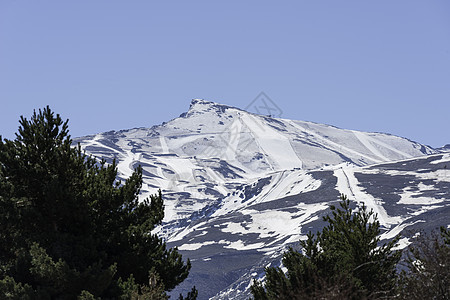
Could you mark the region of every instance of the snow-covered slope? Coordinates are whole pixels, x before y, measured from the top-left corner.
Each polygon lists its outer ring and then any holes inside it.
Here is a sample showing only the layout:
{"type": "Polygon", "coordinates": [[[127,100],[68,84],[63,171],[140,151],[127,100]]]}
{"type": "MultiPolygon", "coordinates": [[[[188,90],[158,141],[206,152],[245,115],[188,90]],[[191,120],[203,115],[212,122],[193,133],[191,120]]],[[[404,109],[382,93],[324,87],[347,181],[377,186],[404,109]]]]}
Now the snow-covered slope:
{"type": "Polygon", "coordinates": [[[298,247],[298,241],[306,238],[308,231],[317,232],[325,226],[322,217],[328,214],[330,205],[336,205],[340,193],[346,194],[353,202],[353,206],[364,204],[376,213],[381,224],[382,231],[381,240],[388,240],[401,233],[403,237],[398,247],[403,248],[409,244],[408,238],[419,230],[431,230],[450,224],[450,154],[437,154],[423,157],[363,167],[356,167],[343,164],[324,170],[304,171],[300,170],[275,172],[270,175],[238,188],[235,192],[213,206],[206,209],[202,217],[185,224],[183,229],[170,239],[169,246],[178,246],[184,256],[191,258],[193,267],[189,277],[173,294],[185,291],[195,284],[202,293],[202,299],[249,299],[249,287],[253,279],[261,278],[264,274],[264,267],[268,265],[279,265],[283,251],[289,246],[298,247]]]}
{"type": "MultiPolygon", "coordinates": [[[[246,299],[251,279],[262,275],[264,266],[279,263],[282,253],[288,245],[296,246],[299,239],[303,239],[308,231],[317,231],[323,227],[322,216],[328,213],[329,204],[337,202],[340,193],[347,194],[356,206],[361,201],[377,213],[383,228],[383,238],[388,239],[400,232],[419,227],[448,225],[450,178],[450,156],[442,149],[436,150],[404,138],[382,133],[372,133],[341,129],[329,125],[275,118],[254,114],[232,107],[202,100],[193,100],[188,111],[177,118],[157,126],[103,133],[75,139],[90,154],[110,161],[117,158],[120,178],[127,178],[138,164],[143,167],[142,198],[161,189],[165,200],[165,222],[158,230],[171,247],[176,245],[184,256],[191,258],[193,268],[187,280],[174,291],[174,295],[196,285],[200,292],[199,299],[246,299]]],[[[405,246],[409,241],[405,238],[400,246],[405,246]]]]}
{"type": "Polygon", "coordinates": [[[359,166],[414,157],[436,152],[429,147],[392,135],[340,129],[332,126],[308,122],[274,118],[252,114],[236,108],[202,100],[192,100],[189,110],[178,118],[158,126],[119,131],[113,131],[76,139],[87,152],[110,161],[115,157],[119,162],[119,172],[122,177],[128,177],[137,165],[142,165],[144,172],[143,198],[161,187],[166,199],[166,222],[187,217],[194,212],[203,208],[214,200],[224,196],[235,190],[237,185],[265,176],[272,172],[288,170],[310,170],[346,162],[359,166]]]}

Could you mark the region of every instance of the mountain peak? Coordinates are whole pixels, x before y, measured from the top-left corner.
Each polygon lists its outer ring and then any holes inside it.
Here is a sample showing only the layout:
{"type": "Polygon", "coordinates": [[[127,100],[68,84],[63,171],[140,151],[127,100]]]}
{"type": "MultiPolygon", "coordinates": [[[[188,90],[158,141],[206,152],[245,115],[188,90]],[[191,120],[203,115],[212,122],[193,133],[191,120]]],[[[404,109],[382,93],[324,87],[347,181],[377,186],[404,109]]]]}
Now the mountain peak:
{"type": "Polygon", "coordinates": [[[221,104],[215,102],[209,101],[202,99],[192,99],[190,105],[188,112],[182,115],[186,117],[193,115],[194,114],[202,114],[210,112],[214,112],[219,115],[225,112],[225,110],[230,109],[235,109],[240,110],[238,108],[221,104]]]}
{"type": "Polygon", "coordinates": [[[204,100],[206,99],[195,98],[197,99],[192,99],[191,102],[190,107],[197,105],[211,105],[216,104],[215,102],[204,100]]]}

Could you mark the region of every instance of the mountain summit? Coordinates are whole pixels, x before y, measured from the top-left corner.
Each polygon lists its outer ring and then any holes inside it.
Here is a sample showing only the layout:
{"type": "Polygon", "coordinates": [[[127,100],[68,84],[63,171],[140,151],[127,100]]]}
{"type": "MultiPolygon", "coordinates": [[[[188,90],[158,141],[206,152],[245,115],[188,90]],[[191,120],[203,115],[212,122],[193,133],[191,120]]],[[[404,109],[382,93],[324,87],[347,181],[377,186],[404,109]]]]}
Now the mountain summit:
{"type": "Polygon", "coordinates": [[[119,162],[119,173],[127,177],[139,163],[144,169],[143,197],[161,188],[166,196],[166,221],[186,217],[207,205],[213,199],[224,196],[233,191],[236,185],[244,183],[251,179],[264,177],[273,172],[297,169],[304,170],[312,170],[344,163],[359,166],[404,159],[435,153],[433,149],[407,139],[387,134],[371,133],[341,129],[327,125],[309,122],[275,118],[249,113],[240,109],[200,99],[191,100],[190,109],[179,117],[157,126],[117,131],[113,131],[76,139],[87,152],[110,161],[115,157],[119,162]]]}
{"type": "MultiPolygon", "coordinates": [[[[377,214],[383,229],[383,239],[389,239],[404,230],[446,225],[448,221],[450,190],[450,155],[404,138],[384,133],[373,133],[342,129],[318,123],[277,118],[255,114],[233,107],[194,98],[188,111],[165,123],[152,127],[108,132],[75,139],[90,154],[107,161],[118,160],[119,176],[128,177],[136,166],[141,165],[143,170],[142,198],[162,189],[165,205],[164,225],[158,229],[170,246],[175,246],[193,261],[191,275],[174,293],[196,285],[200,292],[199,299],[214,297],[218,299],[247,299],[250,280],[263,274],[264,265],[279,263],[282,253],[287,246],[294,246],[310,231],[318,231],[324,226],[321,217],[329,212],[329,205],[336,202],[340,194],[344,193],[357,205],[362,202],[377,214]]],[[[405,237],[400,246],[405,247],[409,240],[405,237]]]]}

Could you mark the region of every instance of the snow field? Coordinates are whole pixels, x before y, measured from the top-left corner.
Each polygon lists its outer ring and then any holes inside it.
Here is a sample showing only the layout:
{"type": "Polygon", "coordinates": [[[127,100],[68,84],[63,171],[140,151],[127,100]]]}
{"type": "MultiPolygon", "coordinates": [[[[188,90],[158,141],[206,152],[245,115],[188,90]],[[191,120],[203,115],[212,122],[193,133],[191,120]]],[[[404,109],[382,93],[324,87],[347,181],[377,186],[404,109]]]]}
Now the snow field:
{"type": "Polygon", "coordinates": [[[398,204],[411,205],[431,205],[441,203],[447,200],[445,198],[437,199],[429,197],[420,197],[419,195],[425,191],[430,191],[435,190],[435,187],[431,185],[425,185],[424,183],[420,182],[417,187],[420,190],[416,191],[410,191],[411,188],[409,187],[403,189],[401,195],[400,193],[401,198],[398,202],[398,204]]]}
{"type": "Polygon", "coordinates": [[[364,133],[357,131],[353,131],[353,133],[358,140],[371,152],[377,157],[381,158],[381,161],[389,161],[389,158],[385,157],[377,148],[372,145],[371,140],[371,139],[367,137],[364,133]]]}
{"type": "MultiPolygon", "coordinates": [[[[266,252],[273,249],[266,248],[286,238],[293,242],[297,241],[302,237],[301,230],[302,226],[314,220],[315,220],[314,214],[328,207],[325,203],[315,204],[309,204],[299,203],[296,207],[298,212],[292,213],[287,211],[277,210],[260,211],[248,209],[242,210],[242,214],[251,216],[252,222],[236,223],[226,223],[226,227],[220,229],[224,232],[236,234],[237,233],[245,234],[254,233],[259,234],[259,238],[273,238],[273,241],[268,244],[262,244],[258,246],[259,250],[266,252]]],[[[253,247],[253,246],[243,244],[246,246],[253,247]]]]}
{"type": "Polygon", "coordinates": [[[260,146],[262,150],[273,163],[274,170],[289,170],[295,168],[302,168],[302,162],[298,157],[291,145],[288,138],[278,132],[270,127],[263,124],[260,119],[249,114],[241,115],[242,120],[252,132],[260,146]]]}
{"type": "Polygon", "coordinates": [[[339,144],[330,140],[330,139],[324,137],[313,131],[307,129],[303,127],[294,121],[288,120],[289,124],[301,131],[307,133],[307,134],[312,136],[319,141],[326,145],[328,145],[337,150],[339,149],[339,151],[351,156],[354,155],[358,157],[362,157],[370,161],[377,163],[382,162],[382,161],[374,158],[363,153],[356,151],[355,150],[339,144]]]}
{"type": "MultiPolygon", "coordinates": [[[[315,179],[309,174],[301,170],[294,170],[296,171],[288,172],[284,171],[272,173],[270,183],[269,185],[264,186],[262,190],[259,194],[255,195],[249,199],[241,199],[240,194],[229,196],[223,200],[222,205],[212,216],[220,216],[230,212],[238,210],[244,207],[247,207],[252,204],[261,203],[284,197],[290,195],[295,195],[315,190],[319,188],[321,184],[321,181],[315,179]]],[[[257,180],[247,182],[247,185],[251,185],[256,184],[257,180]]]]}

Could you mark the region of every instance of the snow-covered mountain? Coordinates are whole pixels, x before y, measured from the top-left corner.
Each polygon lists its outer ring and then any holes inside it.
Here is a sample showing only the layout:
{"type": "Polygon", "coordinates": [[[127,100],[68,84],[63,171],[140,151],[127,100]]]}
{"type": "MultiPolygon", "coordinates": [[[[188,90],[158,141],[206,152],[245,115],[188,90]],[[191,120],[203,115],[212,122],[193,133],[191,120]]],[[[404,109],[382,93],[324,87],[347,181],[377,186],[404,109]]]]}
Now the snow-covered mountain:
{"type": "Polygon", "coordinates": [[[248,181],[277,171],[294,170],[311,170],[342,163],[347,163],[358,166],[409,158],[436,152],[429,147],[392,135],[340,129],[332,126],[308,122],[287,120],[252,114],[236,108],[202,100],[193,100],[188,111],[177,118],[157,126],[119,131],[113,131],[76,139],[87,152],[110,161],[115,157],[119,162],[119,173],[127,178],[138,164],[142,165],[144,173],[143,197],[161,188],[165,192],[166,202],[166,221],[182,219],[203,208],[214,200],[234,191],[237,186],[248,181]]]}
{"type": "MultiPolygon", "coordinates": [[[[142,198],[162,188],[166,208],[164,224],[158,231],[167,239],[169,246],[178,246],[184,255],[191,258],[193,265],[190,277],[174,292],[176,293],[195,284],[200,291],[200,300],[215,296],[220,299],[247,297],[251,278],[261,276],[264,266],[270,263],[277,263],[287,245],[294,245],[310,231],[317,231],[323,227],[321,217],[328,212],[329,205],[337,200],[341,192],[357,202],[363,202],[377,213],[385,232],[383,237],[387,239],[402,231],[420,226],[447,225],[450,181],[450,156],[444,148],[436,150],[404,138],[382,133],[372,133],[341,129],[329,125],[275,118],[249,113],[237,108],[197,99],[192,101],[189,110],[178,118],[157,126],[104,133],[76,139],[87,152],[108,161],[117,158],[120,177],[127,178],[138,164],[143,166],[142,198]]],[[[405,237],[401,245],[409,243],[405,237]]]]}

